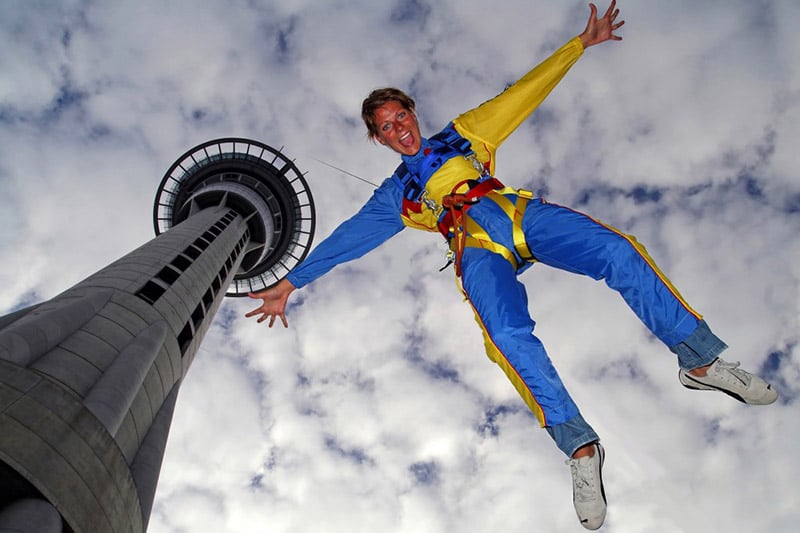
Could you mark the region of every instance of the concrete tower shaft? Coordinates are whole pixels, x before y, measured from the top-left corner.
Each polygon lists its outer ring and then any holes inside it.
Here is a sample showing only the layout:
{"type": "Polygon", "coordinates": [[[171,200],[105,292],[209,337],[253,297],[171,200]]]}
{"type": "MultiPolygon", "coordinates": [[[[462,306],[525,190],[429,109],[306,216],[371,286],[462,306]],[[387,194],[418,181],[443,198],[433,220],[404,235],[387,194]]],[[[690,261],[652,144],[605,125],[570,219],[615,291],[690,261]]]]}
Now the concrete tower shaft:
{"type": "Polygon", "coordinates": [[[145,532],[179,387],[226,292],[237,296],[273,283],[304,257],[313,236],[314,203],[300,173],[277,151],[253,141],[227,139],[204,144],[189,152],[195,163],[176,174],[172,168],[162,182],[155,205],[157,237],[50,300],[0,318],[0,528],[45,533],[61,531],[88,532],[145,532]]]}

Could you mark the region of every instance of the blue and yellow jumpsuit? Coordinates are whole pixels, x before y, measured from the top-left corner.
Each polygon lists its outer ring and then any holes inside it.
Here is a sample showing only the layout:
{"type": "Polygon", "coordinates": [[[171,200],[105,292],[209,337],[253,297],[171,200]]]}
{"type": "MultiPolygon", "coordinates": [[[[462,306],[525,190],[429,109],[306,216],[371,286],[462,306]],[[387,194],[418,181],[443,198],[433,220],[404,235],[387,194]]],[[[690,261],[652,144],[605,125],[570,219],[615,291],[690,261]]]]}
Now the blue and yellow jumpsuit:
{"type": "Polygon", "coordinates": [[[698,313],[692,310],[635,239],[574,210],[531,197],[530,193],[506,187],[493,178],[497,148],[538,106],[584,52],[577,36],[499,95],[454,119],[441,133],[423,141],[420,151],[413,156],[402,156],[402,163],[392,176],[383,181],[363,207],[322,242],[286,277],[297,289],[318,278],[338,264],[360,257],[407,227],[443,233],[457,251],[461,287],[481,328],[488,357],[501,367],[538,420],[568,457],[583,445],[599,439],[583,418],[559,377],[541,342],[533,334],[534,322],[529,315],[525,288],[516,277],[535,262],[600,279],[619,293],[644,324],[677,355],[681,367],[691,369],[710,363],[727,346],[710,332],[698,313]],[[479,191],[463,211],[451,212],[442,206],[449,194],[479,191]]]}

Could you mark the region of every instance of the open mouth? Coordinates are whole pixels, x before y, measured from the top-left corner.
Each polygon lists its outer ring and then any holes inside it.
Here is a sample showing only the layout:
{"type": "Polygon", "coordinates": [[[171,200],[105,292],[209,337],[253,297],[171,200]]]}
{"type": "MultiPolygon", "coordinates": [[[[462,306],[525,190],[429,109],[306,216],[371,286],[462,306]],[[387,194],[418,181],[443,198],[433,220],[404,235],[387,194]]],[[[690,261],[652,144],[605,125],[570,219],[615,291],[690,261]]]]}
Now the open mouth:
{"type": "Polygon", "coordinates": [[[398,139],[399,143],[405,147],[409,147],[413,144],[414,140],[412,135],[411,132],[408,132],[402,136],[398,139]]]}

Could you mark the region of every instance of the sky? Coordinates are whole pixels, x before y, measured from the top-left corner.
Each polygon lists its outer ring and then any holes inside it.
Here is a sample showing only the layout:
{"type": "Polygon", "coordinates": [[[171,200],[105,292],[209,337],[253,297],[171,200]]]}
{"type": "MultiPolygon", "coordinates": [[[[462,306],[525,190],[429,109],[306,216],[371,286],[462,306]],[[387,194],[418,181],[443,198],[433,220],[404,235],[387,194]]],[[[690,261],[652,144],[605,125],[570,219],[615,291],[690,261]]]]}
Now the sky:
{"type": "MultiPolygon", "coordinates": [[[[536,328],[568,389],[607,449],[604,476],[609,508],[603,532],[624,533],[795,531],[800,515],[800,466],[794,445],[800,438],[800,182],[796,154],[800,141],[800,3],[795,0],[621,0],[623,40],[590,48],[540,108],[505,142],[498,153],[497,178],[635,234],[689,302],[731,348],[723,356],[767,377],[781,394],[769,407],[745,406],[721,394],[685,390],[678,382],[676,359],[603,283],[537,265],[523,275],[536,328]]],[[[372,186],[328,167],[326,162],[378,184],[397,166],[394,153],[368,142],[359,115],[361,101],[372,88],[390,85],[408,90],[416,100],[423,133],[432,135],[451,119],[498,93],[583,29],[590,11],[584,1],[395,0],[391,1],[228,0],[88,1],[1,0],[0,22],[0,315],[52,297],[152,238],[152,202],[163,173],[185,151],[207,140],[233,135],[280,147],[305,173],[317,207],[317,243],[370,198],[372,186]]],[[[287,328],[268,328],[242,316],[257,305],[246,299],[228,299],[221,308],[181,388],[150,522],[149,533],[347,532],[446,533],[582,531],[572,508],[569,467],[500,370],[484,354],[479,330],[449,271],[439,273],[447,246],[438,235],[406,230],[366,257],[340,267],[291,296],[287,328]]]]}

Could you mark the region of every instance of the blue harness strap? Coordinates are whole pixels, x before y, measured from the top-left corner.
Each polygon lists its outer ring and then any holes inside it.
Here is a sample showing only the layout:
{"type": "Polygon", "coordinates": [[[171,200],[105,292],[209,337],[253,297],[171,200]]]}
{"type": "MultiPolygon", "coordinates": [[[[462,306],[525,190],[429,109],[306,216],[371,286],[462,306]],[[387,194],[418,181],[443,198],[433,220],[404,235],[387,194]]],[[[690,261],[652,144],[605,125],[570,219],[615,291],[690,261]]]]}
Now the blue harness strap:
{"type": "Polygon", "coordinates": [[[474,154],[471,148],[470,142],[458,133],[451,122],[445,129],[430,138],[430,151],[423,156],[418,173],[411,172],[405,162],[401,163],[392,175],[392,179],[403,192],[404,199],[417,203],[423,195],[425,185],[432,174],[438,170],[447,160],[457,156],[469,157],[474,154]]]}

